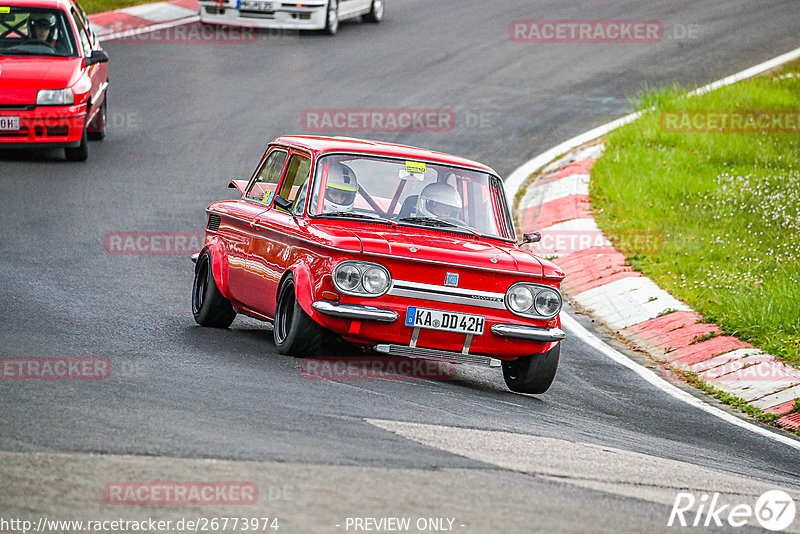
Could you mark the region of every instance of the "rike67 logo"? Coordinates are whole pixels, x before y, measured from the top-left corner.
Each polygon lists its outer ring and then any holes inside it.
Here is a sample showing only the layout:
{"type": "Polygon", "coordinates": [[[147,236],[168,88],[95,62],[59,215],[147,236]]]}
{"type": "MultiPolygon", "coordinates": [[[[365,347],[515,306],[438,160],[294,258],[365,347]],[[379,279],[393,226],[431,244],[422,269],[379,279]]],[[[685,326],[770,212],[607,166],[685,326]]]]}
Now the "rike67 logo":
{"type": "Polygon", "coordinates": [[[791,496],[782,490],[770,490],[761,495],[753,506],[743,503],[735,504],[723,501],[719,493],[708,494],[704,493],[698,498],[690,493],[678,493],[668,520],[668,526],[695,527],[741,527],[756,522],[763,528],[770,531],[783,531],[793,523],[796,515],[796,505],[791,496]]]}

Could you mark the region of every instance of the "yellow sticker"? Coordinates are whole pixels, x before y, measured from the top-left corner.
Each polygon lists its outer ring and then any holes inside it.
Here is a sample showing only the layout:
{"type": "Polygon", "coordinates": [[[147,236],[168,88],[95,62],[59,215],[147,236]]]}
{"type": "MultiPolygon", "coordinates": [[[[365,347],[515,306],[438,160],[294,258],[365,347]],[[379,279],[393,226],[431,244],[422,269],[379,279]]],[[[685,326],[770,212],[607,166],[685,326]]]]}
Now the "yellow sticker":
{"type": "Polygon", "coordinates": [[[10,7],[4,6],[0,6],[0,13],[5,14],[10,13],[10,7]]]}
{"type": "Polygon", "coordinates": [[[419,173],[423,174],[426,173],[426,164],[418,162],[406,161],[405,166],[406,171],[410,173],[419,173]]]}

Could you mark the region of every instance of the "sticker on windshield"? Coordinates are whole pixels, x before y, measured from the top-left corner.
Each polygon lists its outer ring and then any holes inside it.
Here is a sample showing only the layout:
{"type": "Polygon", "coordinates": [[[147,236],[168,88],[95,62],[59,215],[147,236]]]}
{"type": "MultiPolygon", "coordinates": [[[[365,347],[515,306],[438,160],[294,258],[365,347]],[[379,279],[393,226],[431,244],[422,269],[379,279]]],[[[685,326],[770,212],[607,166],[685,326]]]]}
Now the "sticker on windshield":
{"type": "Polygon", "coordinates": [[[0,6],[0,14],[5,14],[10,13],[10,7],[4,6],[0,6]]]}
{"type": "Polygon", "coordinates": [[[406,161],[405,164],[405,170],[410,173],[417,173],[426,174],[426,164],[418,162],[406,161]]]}

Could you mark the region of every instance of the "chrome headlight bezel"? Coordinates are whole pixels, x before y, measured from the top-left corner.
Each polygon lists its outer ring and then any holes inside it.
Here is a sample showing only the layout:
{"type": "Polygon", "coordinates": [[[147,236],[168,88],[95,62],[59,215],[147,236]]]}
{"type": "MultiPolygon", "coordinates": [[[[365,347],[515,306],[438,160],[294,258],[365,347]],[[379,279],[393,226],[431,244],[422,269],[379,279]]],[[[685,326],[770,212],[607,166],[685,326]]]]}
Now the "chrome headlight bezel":
{"type": "Polygon", "coordinates": [[[382,296],[388,292],[392,285],[392,280],[390,272],[385,266],[375,263],[356,260],[346,260],[337,264],[332,271],[332,281],[336,290],[344,294],[353,296],[374,298],[382,296]],[[379,292],[370,292],[366,287],[364,283],[364,277],[366,272],[373,269],[377,269],[383,272],[386,277],[385,287],[379,292]],[[359,270],[359,282],[353,289],[342,288],[337,281],[337,272],[341,269],[350,267],[351,266],[359,270]]]}
{"type": "Polygon", "coordinates": [[[512,313],[519,316],[529,318],[547,320],[556,317],[561,311],[563,304],[563,299],[560,292],[555,287],[528,282],[518,282],[511,285],[505,293],[504,301],[506,308],[512,313]],[[532,293],[531,305],[526,309],[521,311],[513,308],[510,304],[509,298],[512,290],[522,286],[532,293]],[[551,292],[558,298],[558,307],[554,314],[542,315],[536,308],[537,297],[543,292],[551,292]]]}
{"type": "Polygon", "coordinates": [[[37,94],[36,103],[37,106],[61,106],[74,105],[74,94],[71,88],[67,88],[63,89],[47,89],[39,90],[37,94]]]}

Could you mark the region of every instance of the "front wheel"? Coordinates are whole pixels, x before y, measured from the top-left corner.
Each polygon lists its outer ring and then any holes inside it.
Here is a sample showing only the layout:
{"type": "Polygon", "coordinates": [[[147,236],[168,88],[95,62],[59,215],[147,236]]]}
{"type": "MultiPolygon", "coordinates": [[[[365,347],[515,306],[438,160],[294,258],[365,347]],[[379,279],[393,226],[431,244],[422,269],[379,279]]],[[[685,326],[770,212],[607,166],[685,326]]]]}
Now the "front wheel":
{"type": "Polygon", "coordinates": [[[337,32],[339,27],[338,0],[329,0],[327,12],[326,16],[326,20],[325,33],[331,35],[335,35],[337,32]]]}
{"type": "Polygon", "coordinates": [[[84,124],[80,144],[76,147],[65,147],[65,156],[68,161],[79,162],[87,161],[89,155],[88,148],[88,137],[86,124],[84,124]]]}
{"type": "Polygon", "coordinates": [[[107,110],[107,104],[108,96],[106,91],[100,109],[89,125],[88,132],[88,139],[98,141],[103,140],[106,136],[107,110]]]}
{"type": "Polygon", "coordinates": [[[560,343],[546,353],[522,357],[516,360],[502,362],[503,373],[505,381],[510,390],[520,393],[535,394],[541,394],[547,391],[553,382],[558,365],[560,354],[560,343]]]}
{"type": "Polygon", "coordinates": [[[279,289],[274,323],[274,341],[279,354],[300,356],[314,353],[322,344],[326,336],[327,332],[324,328],[310,318],[297,301],[293,275],[289,274],[279,289]]]}
{"type": "Polygon", "coordinates": [[[373,0],[372,5],[370,12],[363,17],[366,22],[373,23],[378,23],[382,21],[384,13],[384,0],[373,0]]]}
{"type": "Polygon", "coordinates": [[[192,293],[192,311],[196,322],[202,326],[221,328],[227,328],[233,321],[236,315],[229,300],[222,295],[214,279],[210,255],[208,251],[204,251],[198,258],[195,268],[195,274],[192,293]]]}

